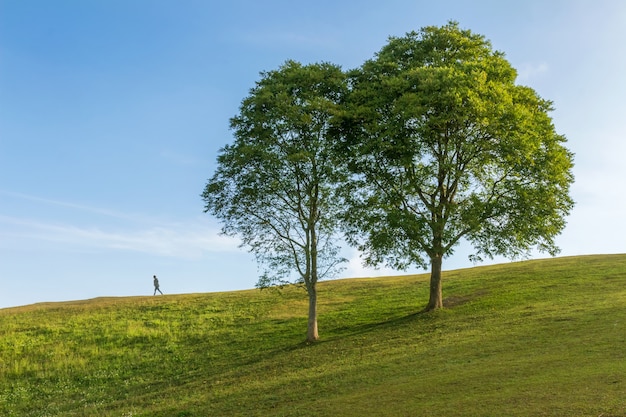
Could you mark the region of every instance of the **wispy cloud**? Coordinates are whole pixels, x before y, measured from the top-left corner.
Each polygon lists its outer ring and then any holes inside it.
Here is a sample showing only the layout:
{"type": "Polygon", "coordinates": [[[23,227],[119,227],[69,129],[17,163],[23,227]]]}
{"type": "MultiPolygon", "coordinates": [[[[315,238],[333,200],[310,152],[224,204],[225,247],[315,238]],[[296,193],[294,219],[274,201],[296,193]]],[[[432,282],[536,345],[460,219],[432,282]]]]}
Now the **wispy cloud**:
{"type": "Polygon", "coordinates": [[[26,200],[34,203],[72,209],[76,210],[123,220],[131,220],[136,221],[145,217],[142,217],[105,208],[76,203],[47,198],[21,193],[3,190],[0,190],[0,195],[4,195],[22,200],[26,200]]]}
{"type": "Polygon", "coordinates": [[[238,240],[220,234],[215,227],[199,219],[185,223],[162,224],[140,229],[114,229],[108,230],[102,227],[81,227],[69,224],[44,222],[30,219],[0,215],[0,244],[15,246],[21,246],[26,249],[33,246],[53,244],[54,248],[74,251],[97,250],[112,250],[137,252],[154,255],[188,259],[197,259],[208,253],[238,251],[238,240]]]}
{"type": "Polygon", "coordinates": [[[0,247],[9,248],[18,248],[28,251],[50,244],[50,249],[81,252],[110,250],[138,252],[155,255],[189,259],[197,259],[208,253],[237,251],[239,242],[235,239],[221,235],[217,224],[208,217],[198,217],[180,221],[169,221],[143,214],[130,214],[104,208],[24,194],[0,190],[0,194],[35,203],[37,207],[44,206],[40,209],[41,215],[0,214],[0,247]],[[62,212],[60,216],[50,217],[45,206],[53,206],[68,209],[62,212]]]}

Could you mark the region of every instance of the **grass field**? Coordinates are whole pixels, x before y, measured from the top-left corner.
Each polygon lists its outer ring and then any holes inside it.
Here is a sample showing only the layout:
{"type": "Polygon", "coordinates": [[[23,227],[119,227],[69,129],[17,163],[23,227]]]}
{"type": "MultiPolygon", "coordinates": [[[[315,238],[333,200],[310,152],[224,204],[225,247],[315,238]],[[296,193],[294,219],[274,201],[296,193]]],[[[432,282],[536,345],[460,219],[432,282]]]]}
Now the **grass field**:
{"type": "Polygon", "coordinates": [[[444,309],[433,313],[419,313],[428,297],[428,275],[328,281],[320,284],[320,343],[305,345],[307,301],[304,290],[292,287],[278,290],[148,297],[106,298],[65,303],[43,304],[0,310],[0,416],[177,416],[626,416],[626,255],[599,255],[522,262],[444,272],[444,309]]]}

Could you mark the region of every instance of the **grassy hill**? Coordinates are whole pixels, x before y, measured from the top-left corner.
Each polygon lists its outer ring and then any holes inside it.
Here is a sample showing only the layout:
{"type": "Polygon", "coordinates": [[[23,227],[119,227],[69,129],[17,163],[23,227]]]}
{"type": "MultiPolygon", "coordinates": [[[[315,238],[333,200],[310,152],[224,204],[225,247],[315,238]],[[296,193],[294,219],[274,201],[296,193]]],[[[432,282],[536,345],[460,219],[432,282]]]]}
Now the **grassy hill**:
{"type": "Polygon", "coordinates": [[[320,284],[320,342],[312,345],[303,344],[306,328],[306,297],[303,290],[291,287],[280,291],[258,291],[149,297],[105,298],[77,302],[44,304],[0,310],[0,416],[418,416],[626,416],[626,255],[604,255],[530,261],[444,272],[445,309],[432,313],[418,313],[427,300],[428,275],[330,281],[320,284]]]}

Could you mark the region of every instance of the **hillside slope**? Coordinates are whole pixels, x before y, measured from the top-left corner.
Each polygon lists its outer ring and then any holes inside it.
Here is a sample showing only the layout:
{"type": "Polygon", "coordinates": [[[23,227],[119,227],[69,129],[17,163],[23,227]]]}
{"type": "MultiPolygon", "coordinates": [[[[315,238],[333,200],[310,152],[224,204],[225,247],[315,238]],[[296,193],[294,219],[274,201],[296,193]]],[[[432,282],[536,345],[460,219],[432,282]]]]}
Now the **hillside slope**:
{"type": "Polygon", "coordinates": [[[600,255],[530,261],[444,272],[444,310],[431,313],[418,313],[428,299],[427,275],[329,281],[320,284],[320,342],[310,346],[303,343],[306,327],[306,297],[302,289],[291,287],[278,291],[258,291],[149,297],[110,298],[29,306],[0,310],[0,416],[7,416],[493,416],[626,416],[626,255],[600,255]]]}

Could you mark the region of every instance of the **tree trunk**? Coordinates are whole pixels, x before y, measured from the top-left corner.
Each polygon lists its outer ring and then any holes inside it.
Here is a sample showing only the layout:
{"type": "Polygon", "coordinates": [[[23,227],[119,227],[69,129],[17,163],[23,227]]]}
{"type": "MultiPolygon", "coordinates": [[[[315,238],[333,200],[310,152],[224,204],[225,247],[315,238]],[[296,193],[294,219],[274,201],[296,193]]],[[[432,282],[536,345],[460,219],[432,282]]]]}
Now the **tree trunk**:
{"type": "Polygon", "coordinates": [[[431,258],[431,267],[430,290],[430,295],[429,302],[425,310],[428,311],[432,311],[443,307],[442,294],[442,284],[441,280],[442,262],[442,255],[436,255],[431,258]]]}
{"type": "MultiPolygon", "coordinates": [[[[309,311],[307,335],[307,342],[313,342],[319,340],[317,318],[317,283],[318,277],[317,272],[317,258],[318,254],[317,247],[317,232],[315,220],[318,211],[315,204],[311,209],[311,213],[316,213],[309,220],[309,236],[308,243],[310,250],[307,256],[307,276],[309,277],[309,281],[307,284],[307,290],[309,297],[309,311]]],[[[313,201],[317,201],[316,197],[313,201]]]]}
{"type": "Polygon", "coordinates": [[[317,318],[317,298],[316,287],[315,285],[311,285],[308,290],[309,298],[309,315],[308,319],[307,340],[309,342],[313,342],[319,339],[318,331],[317,318]]]}

